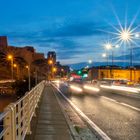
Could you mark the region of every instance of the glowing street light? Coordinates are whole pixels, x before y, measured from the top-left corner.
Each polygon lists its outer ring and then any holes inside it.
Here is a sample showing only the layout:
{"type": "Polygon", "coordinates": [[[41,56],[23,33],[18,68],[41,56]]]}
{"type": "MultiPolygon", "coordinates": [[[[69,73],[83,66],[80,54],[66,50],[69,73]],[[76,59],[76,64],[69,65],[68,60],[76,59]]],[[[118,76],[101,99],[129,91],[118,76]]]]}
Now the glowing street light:
{"type": "Polygon", "coordinates": [[[121,40],[121,41],[130,45],[130,79],[132,82],[132,70],[131,70],[133,66],[133,49],[131,43],[134,42],[134,40],[133,42],[134,37],[138,37],[139,35],[132,32],[134,31],[129,29],[129,28],[127,29],[122,29],[122,30],[119,35],[119,40],[121,40]]]}
{"type": "Polygon", "coordinates": [[[7,59],[11,61],[11,76],[13,82],[13,57],[10,53],[7,57],[7,59]]]}
{"type": "Polygon", "coordinates": [[[108,54],[104,53],[103,52],[102,57],[106,58],[104,57],[107,57],[107,55],[108,54]]]}
{"type": "Polygon", "coordinates": [[[123,44],[127,45],[126,44],[130,46],[130,79],[132,82],[132,71],[131,69],[133,65],[133,46],[130,44],[132,43],[137,45],[137,42],[136,44],[135,39],[138,39],[140,36],[140,34],[137,32],[136,31],[140,26],[140,25],[135,26],[135,27],[133,26],[138,14],[136,14],[128,26],[127,20],[128,22],[127,16],[125,16],[125,22],[122,24],[119,18],[115,12],[114,10],[114,13],[116,17],[119,27],[119,28],[111,24],[110,24],[113,28],[115,31],[116,32],[108,31],[106,32],[112,34],[116,37],[112,38],[112,40],[114,40],[121,45],[123,44]]]}
{"type": "Polygon", "coordinates": [[[88,60],[88,63],[91,64],[92,62],[92,60],[88,60]]]}
{"type": "Polygon", "coordinates": [[[120,32],[120,39],[123,41],[128,42],[132,39],[132,35],[130,31],[128,30],[122,30],[124,31],[120,32]]]}
{"type": "Polygon", "coordinates": [[[14,63],[13,66],[15,69],[16,67],[16,76],[18,80],[19,78],[19,69],[18,65],[14,63]]]}
{"type": "Polygon", "coordinates": [[[140,37],[140,33],[136,33],[135,36],[136,39],[139,39],[140,37]]]}
{"type": "Polygon", "coordinates": [[[108,57],[106,53],[103,53],[102,56],[103,58],[107,58],[107,66],[108,64],[108,57]]]}
{"type": "Polygon", "coordinates": [[[17,66],[17,64],[13,64],[13,67],[16,68],[17,66]]]}
{"type": "Polygon", "coordinates": [[[52,69],[54,73],[55,71],[56,73],[57,69],[55,67],[52,69]]]}
{"type": "MultiPolygon", "coordinates": [[[[110,71],[111,78],[112,76],[113,78],[112,68],[113,70],[114,60],[114,50],[115,48],[119,48],[121,46],[117,45],[119,44],[113,45],[109,42],[104,45],[106,50],[111,50],[112,54],[112,67],[110,71]],[[111,73],[112,73],[112,74],[111,75],[111,73]]],[[[102,57],[106,57],[107,58],[107,62],[108,64],[108,59],[109,55],[108,55],[104,53],[103,55],[102,53],[102,57]]]]}
{"type": "Polygon", "coordinates": [[[53,63],[52,59],[51,61],[50,59],[48,62],[49,65],[52,65],[53,63]]]}
{"type": "Polygon", "coordinates": [[[9,60],[13,59],[13,56],[12,55],[8,55],[7,57],[9,60]]]}
{"type": "Polygon", "coordinates": [[[105,48],[108,50],[112,49],[112,44],[108,43],[106,45],[105,43],[105,48]]]}
{"type": "Polygon", "coordinates": [[[115,44],[115,48],[119,48],[121,47],[117,44],[116,46],[115,44]]]}

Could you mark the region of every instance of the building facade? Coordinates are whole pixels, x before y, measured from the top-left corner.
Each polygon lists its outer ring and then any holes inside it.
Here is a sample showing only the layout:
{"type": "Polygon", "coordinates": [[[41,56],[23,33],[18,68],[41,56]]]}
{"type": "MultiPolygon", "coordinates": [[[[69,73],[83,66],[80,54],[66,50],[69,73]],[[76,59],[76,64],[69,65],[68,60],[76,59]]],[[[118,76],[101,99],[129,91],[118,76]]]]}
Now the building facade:
{"type": "Polygon", "coordinates": [[[135,69],[131,70],[131,71],[130,73],[130,69],[111,69],[113,70],[109,69],[101,69],[93,68],[89,70],[88,76],[90,80],[97,79],[109,78],[118,79],[123,79],[132,80],[134,82],[139,82],[140,84],[140,69],[135,69]]]}

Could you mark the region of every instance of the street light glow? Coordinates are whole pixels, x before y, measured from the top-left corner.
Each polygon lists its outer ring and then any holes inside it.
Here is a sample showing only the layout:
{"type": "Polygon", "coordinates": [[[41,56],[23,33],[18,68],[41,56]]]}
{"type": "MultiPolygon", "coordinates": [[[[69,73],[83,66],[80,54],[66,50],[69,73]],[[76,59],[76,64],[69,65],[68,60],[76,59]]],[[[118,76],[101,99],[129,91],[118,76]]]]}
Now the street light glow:
{"type": "Polygon", "coordinates": [[[13,64],[13,67],[16,68],[17,66],[17,64],[13,64]]]}
{"type": "Polygon", "coordinates": [[[54,66],[53,71],[54,72],[58,71],[57,70],[54,66]]]}
{"type": "Polygon", "coordinates": [[[112,49],[112,44],[111,43],[107,43],[106,45],[105,43],[105,48],[108,50],[112,49]]]}
{"type": "Polygon", "coordinates": [[[140,38],[140,33],[136,33],[135,36],[135,38],[140,38]]]}
{"type": "Polygon", "coordinates": [[[108,54],[104,53],[103,52],[102,57],[107,57],[107,55],[108,54]]]}
{"type": "Polygon", "coordinates": [[[89,60],[88,63],[91,64],[92,62],[92,60],[89,60]]]}
{"type": "Polygon", "coordinates": [[[119,48],[120,47],[117,43],[117,45],[115,45],[115,48],[119,48]]]}
{"type": "Polygon", "coordinates": [[[26,68],[29,69],[29,67],[30,66],[26,65],[26,68]]]}
{"type": "Polygon", "coordinates": [[[50,60],[48,62],[50,65],[54,63],[52,62],[54,61],[50,60]]]}
{"type": "Polygon", "coordinates": [[[13,59],[13,56],[12,55],[8,55],[7,57],[9,60],[13,59]]]}
{"type": "Polygon", "coordinates": [[[120,34],[120,39],[123,41],[127,41],[127,42],[131,40],[132,39],[131,34],[132,33],[128,30],[123,30],[120,34]]]}

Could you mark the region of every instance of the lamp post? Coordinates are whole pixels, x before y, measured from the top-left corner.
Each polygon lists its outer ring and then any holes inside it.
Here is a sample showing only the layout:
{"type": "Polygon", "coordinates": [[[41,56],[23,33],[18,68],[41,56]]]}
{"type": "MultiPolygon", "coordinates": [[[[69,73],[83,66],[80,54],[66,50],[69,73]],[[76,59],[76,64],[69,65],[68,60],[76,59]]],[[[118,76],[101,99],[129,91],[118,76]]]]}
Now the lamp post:
{"type": "Polygon", "coordinates": [[[106,58],[106,64],[108,67],[108,55],[105,53],[103,53],[102,56],[104,58],[106,58]]]}
{"type": "Polygon", "coordinates": [[[108,77],[108,55],[105,53],[103,53],[102,56],[104,58],[106,58],[106,63],[107,67],[106,71],[107,69],[107,79],[108,77]]]}
{"type": "Polygon", "coordinates": [[[50,74],[52,79],[54,76],[54,72],[53,74],[54,69],[53,65],[54,67],[54,63],[53,60],[49,59],[51,60],[48,60],[48,63],[50,67],[50,74]]]}
{"type": "MultiPolygon", "coordinates": [[[[113,65],[114,67],[114,50],[115,48],[119,48],[119,45],[113,45],[110,43],[109,43],[105,44],[106,51],[107,50],[111,50],[112,55],[111,53],[111,55],[112,59],[111,57],[112,61],[112,66],[110,70],[110,74],[111,78],[114,78],[113,65]]],[[[108,60],[109,55],[104,56],[107,57],[108,60]]]]}
{"type": "MultiPolygon", "coordinates": [[[[120,40],[125,43],[130,44],[130,64],[129,68],[130,72],[130,81],[132,81],[132,75],[133,61],[133,48],[131,44],[133,38],[133,34],[131,33],[130,29],[125,29],[121,31],[119,35],[120,40]]],[[[136,37],[138,36],[137,34],[136,37]]]]}
{"type": "Polygon", "coordinates": [[[13,67],[16,68],[16,76],[19,81],[19,72],[18,65],[17,64],[13,64],[13,67]]]}
{"type": "Polygon", "coordinates": [[[51,61],[50,59],[48,62],[49,65],[52,65],[53,63],[52,59],[51,61]]]}
{"type": "Polygon", "coordinates": [[[13,56],[9,54],[7,57],[9,61],[10,59],[11,62],[11,73],[12,83],[13,81],[13,56]]]}
{"type": "MultiPolygon", "coordinates": [[[[111,43],[107,43],[106,45],[105,43],[105,48],[107,51],[107,52],[109,51],[107,50],[112,50],[112,44],[111,43]]],[[[110,66],[110,76],[112,79],[112,68],[110,66]]],[[[112,52],[112,65],[113,63],[113,50],[112,52]]],[[[107,59],[109,59],[109,52],[107,56],[107,59]]],[[[108,65],[109,67],[109,64],[108,65]]]]}
{"type": "Polygon", "coordinates": [[[53,78],[54,78],[56,71],[57,73],[57,68],[56,67],[52,67],[53,78]]]}
{"type": "Polygon", "coordinates": [[[30,92],[31,86],[31,82],[30,69],[30,65],[27,65],[26,67],[28,71],[28,89],[30,92]]]}

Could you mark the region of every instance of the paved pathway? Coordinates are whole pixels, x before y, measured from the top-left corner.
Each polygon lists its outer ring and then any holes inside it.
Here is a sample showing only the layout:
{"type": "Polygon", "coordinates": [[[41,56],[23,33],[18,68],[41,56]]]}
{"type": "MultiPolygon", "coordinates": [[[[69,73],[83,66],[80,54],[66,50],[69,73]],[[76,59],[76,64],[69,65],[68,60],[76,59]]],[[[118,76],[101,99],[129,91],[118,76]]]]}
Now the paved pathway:
{"type": "Polygon", "coordinates": [[[43,93],[41,101],[38,112],[36,124],[34,132],[35,133],[32,139],[30,140],[72,140],[69,130],[69,129],[64,116],[58,103],[56,98],[54,94],[51,86],[50,85],[46,85],[46,86],[43,93]]]}

